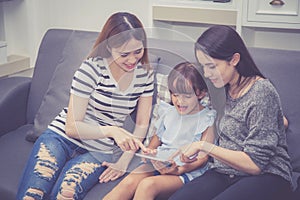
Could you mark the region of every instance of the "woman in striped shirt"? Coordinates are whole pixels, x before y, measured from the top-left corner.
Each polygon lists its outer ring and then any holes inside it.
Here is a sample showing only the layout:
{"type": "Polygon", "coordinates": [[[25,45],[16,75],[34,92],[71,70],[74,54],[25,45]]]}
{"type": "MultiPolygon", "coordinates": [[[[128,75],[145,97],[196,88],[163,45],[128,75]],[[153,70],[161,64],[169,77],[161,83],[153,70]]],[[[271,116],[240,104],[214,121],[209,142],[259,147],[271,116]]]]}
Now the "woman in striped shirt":
{"type": "Polygon", "coordinates": [[[145,137],[149,121],[152,102],[153,86],[153,72],[149,65],[146,42],[146,34],[142,24],[137,17],[129,13],[119,12],[112,15],[107,21],[97,39],[91,53],[75,73],[72,83],[68,107],[62,110],[35,143],[19,186],[18,199],[82,199],[86,194],[98,181],[103,182],[114,180],[124,175],[133,155],[132,153],[124,152],[130,150],[135,151],[141,146],[141,141],[145,137]],[[136,125],[132,134],[122,127],[127,116],[133,112],[137,107],[136,125]]]}

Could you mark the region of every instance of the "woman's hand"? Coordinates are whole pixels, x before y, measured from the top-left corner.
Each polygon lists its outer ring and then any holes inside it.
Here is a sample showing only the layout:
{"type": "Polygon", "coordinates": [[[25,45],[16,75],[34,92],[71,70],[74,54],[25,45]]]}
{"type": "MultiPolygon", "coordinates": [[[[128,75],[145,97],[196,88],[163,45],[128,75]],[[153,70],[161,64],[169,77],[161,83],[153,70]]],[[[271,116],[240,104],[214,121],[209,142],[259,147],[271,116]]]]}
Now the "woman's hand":
{"type": "Polygon", "coordinates": [[[100,175],[99,180],[100,183],[105,183],[111,181],[113,181],[124,175],[126,171],[126,169],[122,163],[118,161],[119,162],[114,163],[104,162],[103,161],[102,166],[106,166],[108,168],[100,175]]]}
{"type": "MultiPolygon", "coordinates": [[[[155,155],[157,153],[157,149],[152,149],[147,147],[140,152],[140,153],[144,155],[155,155]]],[[[147,163],[147,158],[143,158],[142,156],[141,160],[143,163],[147,163]]]]}
{"type": "Polygon", "coordinates": [[[160,172],[160,174],[177,175],[179,175],[179,171],[178,167],[180,167],[172,160],[171,160],[167,162],[163,162],[151,160],[151,162],[155,169],[160,172]]]}
{"type": "Polygon", "coordinates": [[[201,152],[203,145],[204,142],[202,141],[198,141],[200,142],[194,142],[190,144],[186,145],[182,147],[181,148],[181,155],[180,157],[182,162],[189,163],[193,162],[197,160],[197,157],[202,156],[199,154],[204,154],[203,156],[207,155],[205,154],[207,153],[201,152]]]}
{"type": "Polygon", "coordinates": [[[124,129],[123,128],[115,127],[116,128],[112,131],[111,136],[115,141],[120,148],[124,151],[128,151],[132,150],[135,151],[139,149],[140,148],[143,150],[147,149],[146,148],[142,143],[140,139],[136,137],[124,129]]]}

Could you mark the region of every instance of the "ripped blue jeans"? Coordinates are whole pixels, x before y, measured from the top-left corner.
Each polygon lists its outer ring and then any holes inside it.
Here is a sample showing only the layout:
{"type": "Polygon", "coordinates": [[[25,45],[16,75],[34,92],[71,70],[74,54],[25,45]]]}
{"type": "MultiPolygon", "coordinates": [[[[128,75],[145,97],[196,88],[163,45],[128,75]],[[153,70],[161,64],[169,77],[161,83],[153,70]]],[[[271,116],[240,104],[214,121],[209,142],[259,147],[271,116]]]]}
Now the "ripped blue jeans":
{"type": "Polygon", "coordinates": [[[20,200],[27,196],[36,200],[43,199],[82,199],[93,186],[98,183],[98,179],[101,174],[106,168],[101,166],[103,161],[112,162],[112,156],[114,155],[100,153],[92,154],[56,133],[51,130],[47,129],[38,139],[35,143],[19,184],[17,199],[20,200]]]}

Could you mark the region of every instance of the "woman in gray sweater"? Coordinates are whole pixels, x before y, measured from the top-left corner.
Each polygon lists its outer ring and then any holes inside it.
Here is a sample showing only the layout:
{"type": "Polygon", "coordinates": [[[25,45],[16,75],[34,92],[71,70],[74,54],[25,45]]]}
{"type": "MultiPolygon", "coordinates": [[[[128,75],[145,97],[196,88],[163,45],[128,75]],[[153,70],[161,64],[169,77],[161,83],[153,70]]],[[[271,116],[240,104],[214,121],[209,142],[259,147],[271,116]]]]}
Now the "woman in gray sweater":
{"type": "Polygon", "coordinates": [[[199,37],[195,46],[196,56],[202,67],[204,75],[211,82],[214,87],[219,89],[224,88],[224,105],[219,113],[219,119],[216,124],[218,136],[218,145],[202,141],[194,143],[184,148],[182,158],[183,162],[191,162],[195,160],[188,158],[195,154],[205,153],[214,158],[210,169],[204,174],[185,185],[171,197],[172,200],[187,199],[195,199],[208,200],[212,199],[231,200],[247,199],[256,200],[273,200],[286,199],[291,189],[291,167],[287,147],[283,116],[279,95],[270,81],[263,76],[256,66],[241,38],[235,30],[227,26],[217,25],[208,29],[199,37]]]}

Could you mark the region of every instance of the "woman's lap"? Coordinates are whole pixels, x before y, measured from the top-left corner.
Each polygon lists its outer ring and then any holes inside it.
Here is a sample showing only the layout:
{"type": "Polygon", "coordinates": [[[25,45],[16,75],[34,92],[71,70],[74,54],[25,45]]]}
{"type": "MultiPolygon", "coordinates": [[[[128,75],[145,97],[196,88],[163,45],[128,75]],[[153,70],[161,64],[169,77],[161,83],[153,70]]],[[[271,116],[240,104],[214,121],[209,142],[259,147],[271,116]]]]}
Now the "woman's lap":
{"type": "MultiPolygon", "coordinates": [[[[101,174],[106,168],[101,166],[103,160],[99,160],[89,153],[85,153],[77,156],[66,163],[56,183],[53,188],[51,196],[52,198],[56,197],[59,192],[63,189],[70,190],[74,190],[76,199],[82,199],[86,194],[94,185],[98,183],[98,179],[101,174]]],[[[107,159],[108,163],[110,160],[108,157],[107,159]]]]}
{"type": "Polygon", "coordinates": [[[277,200],[285,199],[286,195],[288,195],[290,190],[290,186],[288,182],[282,178],[276,175],[269,174],[265,174],[261,175],[244,177],[235,176],[231,176],[219,173],[213,170],[206,171],[206,173],[190,182],[185,185],[179,190],[170,198],[171,200],[188,199],[192,199],[211,200],[211,199],[218,200],[246,199],[265,200],[277,200]]]}
{"type": "Polygon", "coordinates": [[[290,192],[290,186],[289,182],[285,180],[281,177],[276,175],[270,174],[262,174],[264,175],[251,176],[240,179],[238,182],[232,185],[214,199],[217,200],[242,199],[245,200],[281,200],[286,199],[290,192]]]}
{"type": "Polygon", "coordinates": [[[52,191],[52,196],[57,194],[60,190],[62,184],[68,182],[72,182],[76,183],[76,196],[84,196],[89,189],[98,182],[98,178],[105,168],[101,166],[103,161],[112,162],[112,157],[111,155],[94,152],[95,153],[90,153],[74,144],[52,131],[47,129],[36,142],[33,149],[21,182],[20,185],[18,198],[21,199],[29,188],[36,188],[46,192],[46,195],[52,191]],[[49,178],[43,177],[42,171],[49,171],[49,178]]]}
{"type": "Polygon", "coordinates": [[[201,196],[201,199],[212,199],[215,195],[215,194],[224,190],[225,188],[226,187],[221,184],[223,181],[222,182],[223,177],[219,176],[209,169],[207,172],[206,172],[201,176],[196,178],[190,182],[186,184],[172,195],[170,199],[173,200],[187,199],[191,200],[196,199],[198,200],[201,196]]]}

